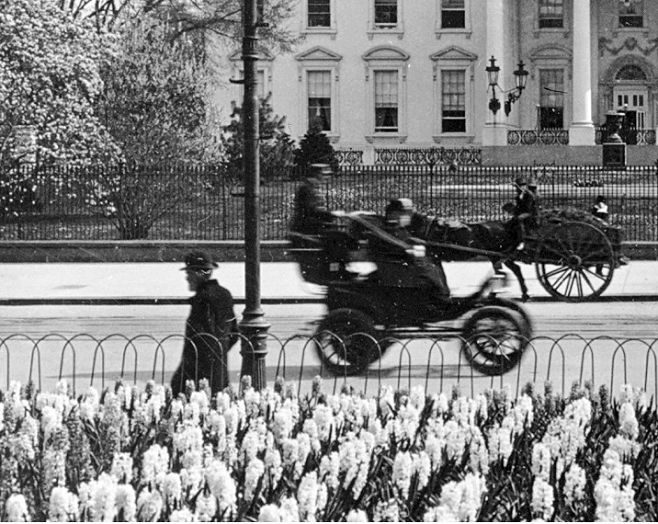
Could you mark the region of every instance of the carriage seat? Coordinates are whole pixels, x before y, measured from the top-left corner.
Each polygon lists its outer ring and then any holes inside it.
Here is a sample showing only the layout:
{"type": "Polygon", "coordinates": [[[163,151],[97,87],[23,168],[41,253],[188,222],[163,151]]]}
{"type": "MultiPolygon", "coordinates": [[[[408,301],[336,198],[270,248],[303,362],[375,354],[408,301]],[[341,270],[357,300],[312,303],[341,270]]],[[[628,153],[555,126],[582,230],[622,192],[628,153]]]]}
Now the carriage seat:
{"type": "Polygon", "coordinates": [[[352,259],[351,253],[359,248],[359,241],[344,231],[333,230],[325,232],[321,235],[308,235],[296,232],[290,232],[288,236],[292,246],[288,251],[299,265],[302,276],[306,282],[321,285],[326,285],[332,281],[341,281],[354,279],[357,274],[347,269],[347,265],[352,259]]]}

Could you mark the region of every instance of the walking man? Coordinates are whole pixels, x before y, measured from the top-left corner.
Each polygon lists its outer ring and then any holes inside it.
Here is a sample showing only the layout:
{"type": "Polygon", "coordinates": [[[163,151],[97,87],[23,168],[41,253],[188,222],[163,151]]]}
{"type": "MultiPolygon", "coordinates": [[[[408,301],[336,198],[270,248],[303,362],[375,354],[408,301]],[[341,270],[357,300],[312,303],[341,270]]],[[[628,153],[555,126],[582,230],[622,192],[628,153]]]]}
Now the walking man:
{"type": "Polygon", "coordinates": [[[233,298],[230,292],[218,284],[217,280],[212,278],[212,271],[219,266],[205,253],[196,250],[185,257],[185,272],[190,291],[196,293],[189,300],[191,307],[185,330],[185,339],[181,361],[171,380],[171,386],[174,397],[185,390],[185,381],[207,379],[213,395],[229,385],[227,362],[228,351],[238,340],[238,328],[233,306],[233,298]]]}

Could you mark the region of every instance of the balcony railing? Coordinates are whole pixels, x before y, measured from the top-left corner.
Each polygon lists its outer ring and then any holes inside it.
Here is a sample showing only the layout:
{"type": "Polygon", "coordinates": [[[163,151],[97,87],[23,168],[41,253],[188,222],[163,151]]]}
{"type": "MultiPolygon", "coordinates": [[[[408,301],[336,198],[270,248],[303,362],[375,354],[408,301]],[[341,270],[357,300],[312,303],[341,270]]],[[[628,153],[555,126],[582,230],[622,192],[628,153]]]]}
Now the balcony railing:
{"type": "MultiPolygon", "coordinates": [[[[656,145],[656,129],[639,129],[630,127],[626,129],[622,128],[619,132],[620,136],[625,143],[629,145],[656,145]]],[[[606,126],[596,126],[595,139],[596,144],[601,144],[607,135],[606,126]]]]}
{"type": "Polygon", "coordinates": [[[568,145],[569,141],[569,135],[568,130],[562,129],[543,129],[541,130],[534,129],[530,130],[514,130],[508,131],[507,140],[507,145],[568,145]]]}

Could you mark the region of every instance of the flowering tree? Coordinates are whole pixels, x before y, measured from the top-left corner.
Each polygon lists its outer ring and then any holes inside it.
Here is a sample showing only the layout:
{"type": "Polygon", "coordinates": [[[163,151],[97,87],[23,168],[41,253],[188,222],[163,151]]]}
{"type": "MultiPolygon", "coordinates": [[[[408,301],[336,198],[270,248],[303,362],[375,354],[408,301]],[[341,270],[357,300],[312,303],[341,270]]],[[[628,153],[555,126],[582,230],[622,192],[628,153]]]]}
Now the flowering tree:
{"type": "Polygon", "coordinates": [[[104,152],[112,145],[95,115],[94,104],[103,87],[99,67],[111,57],[115,49],[113,40],[109,35],[97,32],[91,23],[73,17],[71,13],[61,9],[53,0],[0,0],[0,121],[0,135],[8,136],[16,125],[30,125],[35,127],[39,160],[46,163],[81,161],[104,157],[104,152]]]}

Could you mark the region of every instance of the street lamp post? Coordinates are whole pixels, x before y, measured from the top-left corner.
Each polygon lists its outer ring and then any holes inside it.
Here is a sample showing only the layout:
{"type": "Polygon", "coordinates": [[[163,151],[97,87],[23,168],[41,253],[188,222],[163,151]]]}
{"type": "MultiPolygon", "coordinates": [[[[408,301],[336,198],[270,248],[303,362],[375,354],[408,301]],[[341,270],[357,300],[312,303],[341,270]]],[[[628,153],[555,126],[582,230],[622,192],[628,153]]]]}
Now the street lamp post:
{"type": "Polygon", "coordinates": [[[261,304],[260,273],[260,176],[259,153],[259,102],[257,97],[258,23],[258,0],[244,0],[242,15],[244,32],[242,51],[244,66],[244,96],[242,108],[242,115],[244,135],[244,164],[245,208],[244,212],[245,222],[245,309],[239,326],[243,335],[241,351],[242,359],[241,376],[251,376],[253,388],[260,390],[266,386],[265,365],[267,332],[270,326],[265,320],[261,304]]]}
{"type": "MultiPolygon", "coordinates": [[[[504,112],[507,117],[511,111],[511,107],[520,97],[526,86],[527,78],[529,73],[525,68],[524,62],[521,60],[518,65],[518,69],[513,72],[515,77],[515,87],[508,95],[507,99],[504,104],[504,112]]],[[[491,56],[490,61],[490,65],[485,68],[488,76],[488,82],[492,92],[492,96],[489,102],[489,108],[495,115],[501,106],[499,99],[496,96],[496,87],[500,88],[497,82],[500,69],[496,64],[495,56],[491,56]]]]}

